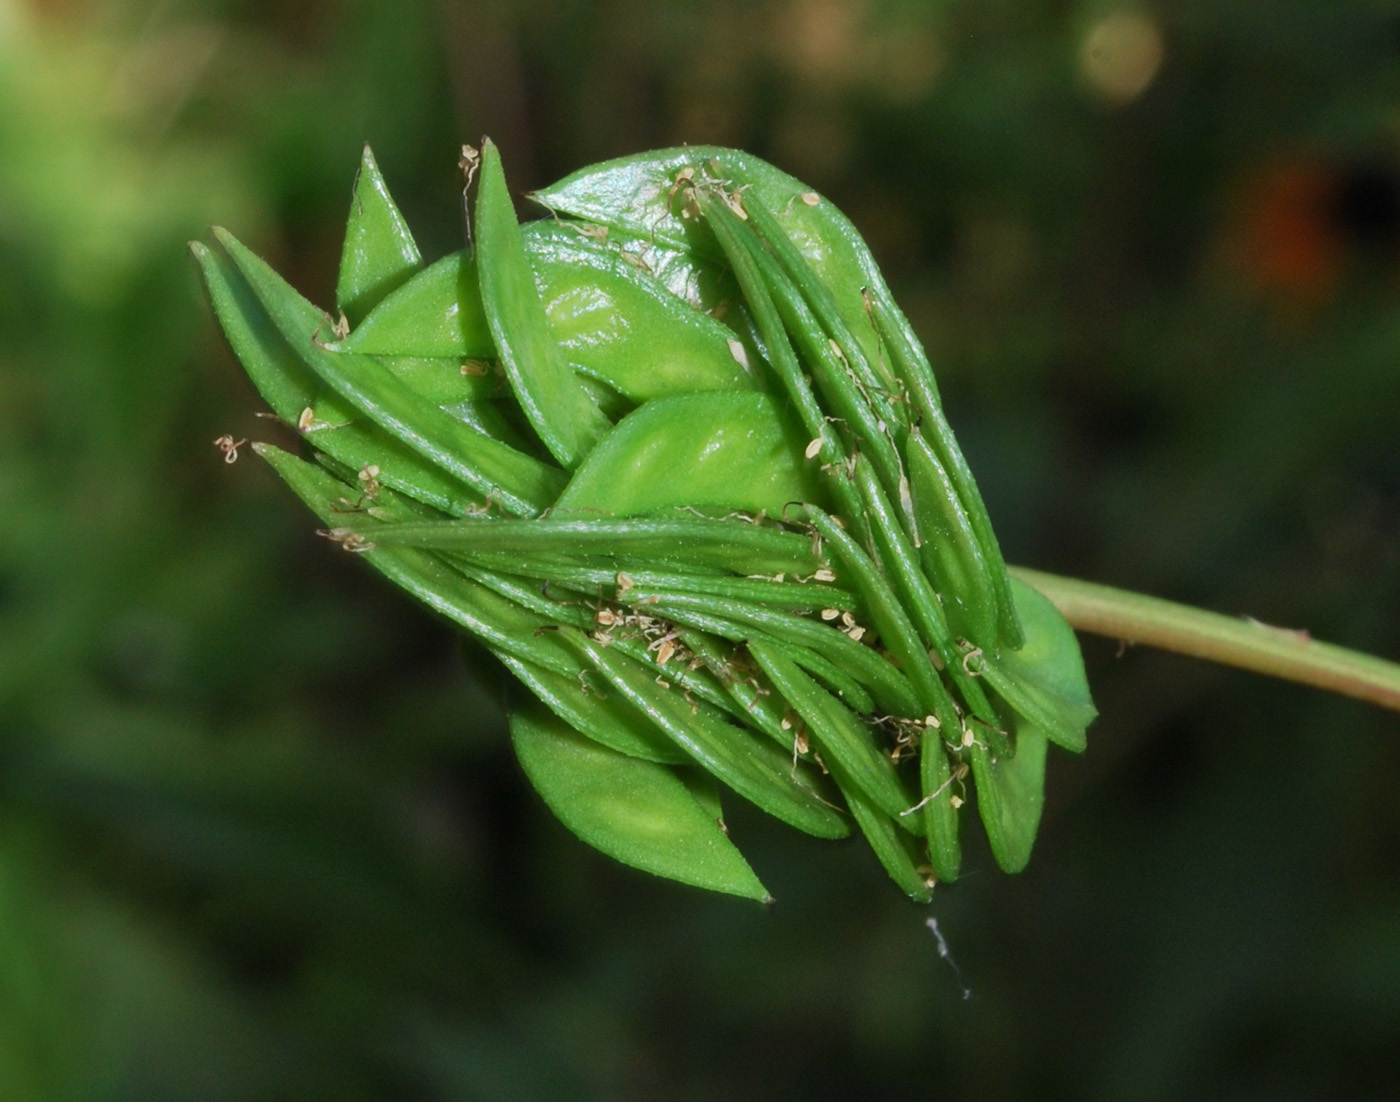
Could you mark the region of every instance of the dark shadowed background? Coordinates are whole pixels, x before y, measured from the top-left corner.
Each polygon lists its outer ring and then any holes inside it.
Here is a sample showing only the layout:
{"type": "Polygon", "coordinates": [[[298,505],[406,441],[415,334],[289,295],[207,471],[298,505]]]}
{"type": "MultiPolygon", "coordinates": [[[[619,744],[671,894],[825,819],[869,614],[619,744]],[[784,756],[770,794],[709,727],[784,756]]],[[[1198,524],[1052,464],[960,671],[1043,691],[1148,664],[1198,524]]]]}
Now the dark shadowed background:
{"type": "Polygon", "coordinates": [[[201,299],[184,243],[218,221],[265,255],[313,300],[329,306],[352,177],[367,139],[430,260],[459,246],[458,146],[489,132],[521,193],[596,160],[665,144],[713,142],[749,148],[828,194],[864,231],[924,341],[1011,561],[1146,590],[1400,658],[1400,9],[1379,0],[535,0],[425,3],[0,0],[0,1100],[98,1099],[1379,1098],[1400,1095],[1400,716],[1259,678],[1086,638],[1085,652],[1101,712],[1085,756],[1052,755],[1046,821],[1029,871],[1007,878],[975,847],[964,879],[920,909],[901,898],[860,842],[825,845],[733,805],[728,823],[778,900],[769,910],[648,879],[573,841],[526,785],[503,734],[499,672],[461,651],[450,632],[313,533],[315,523],[253,455],[227,467],[211,440],[270,432],[201,299]],[[939,957],[933,915],[961,973],[939,957]]]}

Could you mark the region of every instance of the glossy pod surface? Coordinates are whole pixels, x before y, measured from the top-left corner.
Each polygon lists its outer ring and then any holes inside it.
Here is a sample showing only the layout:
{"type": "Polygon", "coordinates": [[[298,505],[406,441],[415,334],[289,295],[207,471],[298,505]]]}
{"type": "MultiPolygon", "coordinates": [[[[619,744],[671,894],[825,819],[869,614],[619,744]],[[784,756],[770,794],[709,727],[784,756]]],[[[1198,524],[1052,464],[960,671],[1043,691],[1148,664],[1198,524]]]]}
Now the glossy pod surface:
{"type": "Polygon", "coordinates": [[[1074,635],[1045,598],[1008,577],[984,508],[944,416],[929,364],[854,226],[827,200],[749,153],[706,147],[666,150],[593,166],[535,194],[554,217],[519,225],[499,152],[489,141],[480,152],[471,248],[425,265],[368,149],[356,182],[335,300],[336,318],[315,308],[223,230],[193,250],[228,341],[275,414],[299,435],[312,461],[264,444],[257,448],[342,545],[494,652],[538,701],[511,717],[512,738],[527,778],[577,837],[627,864],[694,886],[760,900],[770,897],[723,827],[720,793],[733,793],[806,833],[830,839],[858,830],[898,887],[916,900],[958,875],[965,803],[974,798],[997,862],[1010,872],[1025,866],[1039,824],[1048,744],[1080,751],[1093,712],[1074,635]]]}

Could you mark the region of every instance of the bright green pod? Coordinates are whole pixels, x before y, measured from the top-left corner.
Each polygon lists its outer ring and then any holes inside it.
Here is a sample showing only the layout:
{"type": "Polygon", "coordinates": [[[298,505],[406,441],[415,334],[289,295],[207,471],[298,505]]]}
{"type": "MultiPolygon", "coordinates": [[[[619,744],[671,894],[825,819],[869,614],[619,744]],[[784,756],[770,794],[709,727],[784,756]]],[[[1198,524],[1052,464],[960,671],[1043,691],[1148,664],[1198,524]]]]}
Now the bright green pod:
{"type": "Polygon", "coordinates": [[[1026,640],[1020,650],[1004,650],[999,657],[971,663],[1013,710],[1044,732],[1051,741],[1072,752],[1082,752],[1086,745],[1086,729],[1098,713],[1091,699],[1081,653],[1071,627],[1051,602],[1031,586],[1014,576],[1010,581],[1026,640]]]}
{"type": "MultiPolygon", "coordinates": [[[[189,248],[199,268],[208,297],[227,341],[258,392],[280,419],[289,424],[296,424],[303,410],[311,405],[321,387],[318,379],[295,354],[271,320],[247,281],[229,259],[201,242],[191,242],[189,248]]],[[[296,302],[305,306],[304,322],[313,326],[324,320],[324,315],[297,295],[296,302]]]]}
{"type": "MultiPolygon", "coordinates": [[[[868,504],[873,545],[886,572],[890,588],[930,654],[937,655],[948,677],[957,688],[967,709],[989,724],[994,725],[993,709],[976,677],[963,664],[961,654],[950,635],[941,600],[921,570],[918,556],[899,524],[891,505],[862,456],[857,456],[854,466],[855,480],[868,504]]],[[[952,722],[952,713],[937,710],[941,722],[952,722]]]]}
{"type": "Polygon", "coordinates": [[[581,511],[625,517],[647,514],[676,506],[721,514],[737,511],[780,517],[788,503],[825,499],[820,487],[802,456],[803,441],[772,398],[755,392],[709,392],[652,399],[619,422],[584,461],[555,503],[555,515],[581,511]]]}
{"type": "Polygon", "coordinates": [[[843,346],[827,336],[804,295],[784,271],[778,261],[748,228],[748,220],[739,218],[725,201],[712,201],[701,205],[710,215],[726,222],[764,283],[790,337],[803,356],[807,374],[823,396],[831,420],[842,422],[861,453],[874,463],[889,493],[897,494],[903,475],[893,433],[900,426],[888,401],[881,401],[879,411],[873,399],[880,394],[876,380],[863,381],[853,370],[861,359],[849,340],[843,346]]]}
{"type": "Polygon", "coordinates": [[[680,636],[685,645],[725,687],[739,707],[748,725],[767,735],[796,760],[810,756],[810,747],[803,753],[798,744],[786,701],[767,686],[760,683],[751,658],[740,648],[728,650],[712,635],[699,631],[681,631],[680,636]]]}
{"type": "Polygon", "coordinates": [[[876,308],[875,315],[881,335],[887,340],[892,363],[921,417],[920,427],[924,437],[955,490],[959,507],[966,515],[988,568],[997,603],[998,644],[1015,649],[1024,641],[1004,560],[981,494],[942,410],[922,348],[911,332],[905,333],[898,328],[903,317],[890,305],[876,308]]]}
{"type": "Polygon", "coordinates": [[[922,833],[922,822],[916,818],[900,816],[914,803],[890,761],[875,744],[871,729],[806,675],[778,648],[752,641],[749,651],[776,688],[801,716],[824,758],[840,764],[851,783],[860,788],[876,806],[890,816],[899,817],[899,825],[912,834],[922,833]]]}
{"type": "MultiPolygon", "coordinates": [[[[572,687],[582,692],[583,665],[552,629],[569,622],[581,627],[592,626],[592,617],[584,607],[557,603],[531,585],[523,585],[503,575],[474,568],[415,549],[374,545],[373,536],[416,510],[414,506],[381,490],[377,504],[357,522],[371,538],[355,537],[342,528],[331,529],[327,534],[366,554],[372,564],[393,581],[478,638],[562,714],[593,712],[580,726],[614,749],[656,757],[641,750],[645,725],[620,702],[621,715],[608,707],[589,709],[590,700],[568,690],[572,687]]],[[[344,492],[351,484],[273,447],[258,444],[253,448],[269,461],[296,493],[328,524],[344,520],[344,492]]],[[[672,674],[683,690],[732,711],[729,695],[702,670],[679,669],[672,674]]],[[[615,646],[634,671],[654,668],[651,656],[643,649],[620,642],[615,646]]]]}
{"type": "Polygon", "coordinates": [[[818,402],[788,337],[779,313],[736,216],[721,199],[701,188],[693,192],[699,207],[733,269],[764,345],[767,357],[810,441],[803,455],[810,460],[819,460],[831,476],[827,483],[841,513],[857,526],[863,522],[863,510],[859,497],[843,474],[848,454],[839,434],[818,402]]]}
{"type": "Polygon", "coordinates": [[[343,244],[336,289],[337,307],[352,325],[356,324],[389,293],[396,289],[424,266],[413,236],[392,198],[368,144],[363,148],[361,164],[354,183],[352,202],[343,244]]]}
{"type": "Polygon", "coordinates": [[[598,378],[637,403],[665,395],[705,391],[754,389],[754,377],[745,365],[746,356],[730,328],[676,297],[655,277],[624,256],[622,249],[585,236],[568,223],[541,221],[521,229],[551,333],[574,367],[598,378]]]}
{"type": "MultiPolygon", "coordinates": [[[[354,471],[376,466],[382,483],[453,516],[481,509],[486,498],[444,472],[399,441],[360,420],[358,412],[332,394],[322,393],[323,386],[274,326],[255,293],[230,259],[195,241],[191,246],[225,337],[254,384],[276,414],[289,425],[297,425],[317,448],[354,471]]],[[[294,304],[301,313],[303,325],[315,325],[322,315],[297,295],[294,304]]]]}
{"type": "Polygon", "coordinates": [[[978,811],[998,867],[1009,873],[1020,872],[1028,862],[1038,830],[1043,805],[1045,760],[1048,742],[1044,733],[1029,723],[1020,722],[1015,725],[1015,755],[996,758],[982,742],[976,742],[968,749],[976,787],[978,811]]]}
{"type": "Polygon", "coordinates": [[[544,704],[559,718],[585,736],[617,753],[661,764],[682,764],[690,759],[661,734],[645,716],[616,696],[586,689],[577,677],[566,677],[508,655],[497,655],[505,666],[544,704]]]}
{"type": "Polygon", "coordinates": [[[996,648],[999,638],[996,628],[998,603],[989,568],[978,541],[949,476],[917,428],[910,433],[906,445],[906,456],[914,505],[918,521],[923,565],[943,599],[944,607],[953,628],[960,636],[996,648]]]}
{"type": "Polygon", "coordinates": [[[585,168],[534,194],[537,201],[556,212],[583,218],[713,260],[721,255],[696,220],[683,217],[684,193],[677,186],[677,174],[689,168],[700,179],[711,161],[720,163],[732,186],[743,186],[770,211],[825,285],[834,289],[841,314],[871,363],[879,363],[878,342],[867,315],[863,291],[893,303],[880,270],[853,224],[831,203],[796,179],[750,153],[717,147],[697,146],[659,150],[618,159],[585,168]]]}
{"type": "Polygon", "coordinates": [[[337,347],[343,351],[379,355],[456,359],[459,363],[471,359],[494,359],[497,352],[483,311],[476,261],[469,249],[450,254],[422,270],[378,303],[337,347]]]}
{"type": "Polygon", "coordinates": [[[917,714],[934,714],[947,724],[956,713],[952,700],[916,630],[885,577],[861,547],[834,519],[817,508],[808,510],[810,520],[824,541],[830,544],[850,584],[860,592],[871,617],[885,645],[894,656],[919,695],[922,706],[917,714]]]}
{"type": "Polygon", "coordinates": [[[457,555],[444,556],[444,560],[467,578],[478,583],[537,616],[554,627],[567,626],[594,633],[595,638],[632,660],[641,669],[655,676],[660,673],[677,685],[680,692],[705,701],[733,714],[732,702],[726,692],[705,670],[678,663],[665,669],[649,645],[653,640],[626,635],[613,639],[594,630],[597,625],[593,608],[578,601],[560,600],[529,581],[506,573],[483,569],[457,555]]]}
{"type": "MultiPolygon", "coordinates": [[[[761,643],[782,652],[798,666],[817,678],[848,707],[863,714],[871,714],[875,709],[874,699],[859,682],[844,669],[816,650],[787,638],[776,637],[753,625],[751,617],[732,619],[711,610],[715,603],[707,600],[659,599],[650,604],[651,597],[641,597],[636,606],[685,628],[699,630],[732,642],[746,644],[761,643]]],[[[729,605],[724,611],[737,612],[737,606],[729,605]]],[[[781,622],[769,621],[781,631],[781,622]]]]}
{"type": "Polygon", "coordinates": [[[855,784],[840,764],[833,762],[831,766],[833,775],[846,797],[848,806],[858,826],[883,868],[899,888],[915,902],[926,903],[931,900],[933,886],[918,866],[914,851],[917,844],[901,827],[904,821],[888,814],[855,784]]]}
{"type": "MultiPolygon", "coordinates": [[[[369,564],[440,615],[463,628],[493,651],[510,655],[566,677],[577,677],[585,668],[575,653],[548,629],[553,622],[467,578],[438,557],[412,547],[367,548],[333,527],[330,531],[348,547],[365,549],[369,564]]],[[[327,525],[336,525],[345,519],[342,502],[350,487],[319,467],[267,444],[254,444],[254,451],[266,460],[306,505],[327,525]]],[[[382,523],[370,516],[356,516],[371,534],[382,523]]]]}
{"type": "Polygon", "coordinates": [[[509,725],[518,759],[534,787],[561,822],[586,843],[624,863],[657,875],[703,888],[767,902],[773,900],[726,834],[722,823],[668,767],[618,753],[585,738],[538,706],[514,714],[509,725]]]}
{"type": "Polygon", "coordinates": [[[955,776],[948,752],[936,730],[926,729],[920,744],[920,771],[923,796],[917,811],[923,816],[929,860],[938,880],[949,882],[956,880],[960,871],[961,858],[959,805],[954,802],[965,799],[961,779],[955,776]]]}
{"type": "Polygon", "coordinates": [[[586,520],[550,517],[529,521],[483,518],[425,523],[384,524],[374,528],[373,537],[378,546],[404,545],[444,551],[503,551],[529,556],[537,554],[590,555],[616,570],[627,570],[627,558],[651,559],[663,563],[678,563],[743,573],[812,575],[820,566],[806,537],[770,526],[684,516],[586,520]]]}
{"type": "Polygon", "coordinates": [[[323,383],[375,424],[466,485],[495,500],[505,512],[528,516],[542,511],[558,495],[563,478],[559,471],[501,442],[474,431],[430,403],[423,401],[405,384],[367,357],[329,351],[318,342],[316,329],[308,329],[307,304],[286,282],[227,232],[216,228],[215,233],[285,340],[323,383]]]}
{"type": "MultiPolygon", "coordinates": [[[[879,435],[890,434],[897,445],[912,419],[911,409],[901,401],[895,377],[881,352],[868,304],[872,292],[867,284],[829,283],[791,235],[791,216],[785,225],[764,202],[760,193],[748,186],[735,195],[746,216],[791,281],[809,314],[800,323],[803,330],[820,339],[830,339],[841,351],[844,369],[885,426],[879,435]]],[[[837,251],[842,249],[848,234],[854,236],[855,248],[846,261],[854,260],[856,250],[862,255],[858,265],[862,277],[875,267],[867,248],[843,216],[840,225],[827,226],[824,232],[838,234],[837,251]]]]}
{"type": "Polygon", "coordinates": [[[475,215],[478,268],[483,309],[501,361],[521,409],[549,452],[567,469],[574,470],[612,425],[579,383],[550,330],[544,307],[539,297],[496,147],[487,139],[482,148],[481,176],[475,215]]]}
{"type": "Polygon", "coordinates": [[[807,833],[826,838],[844,837],[850,829],[837,811],[825,803],[778,747],[755,738],[752,733],[733,725],[705,705],[688,703],[682,695],[659,686],[649,673],[637,673],[612,650],[576,632],[563,631],[558,633],[578,648],[616,689],[645,713],[695,761],[724,784],[766,812],[807,833]]]}
{"type": "MultiPolygon", "coordinates": [[[[638,581],[632,599],[642,608],[642,602],[651,602],[669,614],[682,615],[686,612],[708,612],[727,619],[740,626],[747,625],[787,645],[811,650],[869,689],[879,708],[889,715],[912,716],[921,713],[920,701],[911,684],[890,661],[835,627],[793,615],[788,611],[746,602],[724,601],[655,589],[638,581]]],[[[870,714],[874,708],[857,709],[870,714]]]]}
{"type": "MultiPolygon", "coordinates": [[[[809,613],[833,609],[839,612],[859,612],[862,607],[856,595],[833,584],[820,583],[801,578],[783,579],[675,572],[646,569],[620,576],[617,572],[562,564],[549,570],[550,578],[581,593],[598,594],[606,592],[620,600],[633,593],[662,593],[669,596],[707,597],[793,613],[809,613]]],[[[539,572],[532,569],[528,573],[544,580],[539,572]]]]}

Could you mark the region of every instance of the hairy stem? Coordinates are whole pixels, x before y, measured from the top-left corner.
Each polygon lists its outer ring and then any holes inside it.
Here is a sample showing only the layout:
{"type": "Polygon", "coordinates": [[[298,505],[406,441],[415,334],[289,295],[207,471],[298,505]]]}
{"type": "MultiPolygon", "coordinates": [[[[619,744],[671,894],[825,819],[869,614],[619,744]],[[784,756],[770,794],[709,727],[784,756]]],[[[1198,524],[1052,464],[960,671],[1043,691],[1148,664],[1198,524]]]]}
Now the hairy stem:
{"type": "Polygon", "coordinates": [[[1273,627],[1247,618],[1235,618],[1115,588],[1014,566],[1010,572],[1046,595],[1076,629],[1201,658],[1307,684],[1400,711],[1400,664],[1313,640],[1306,632],[1273,627]]]}

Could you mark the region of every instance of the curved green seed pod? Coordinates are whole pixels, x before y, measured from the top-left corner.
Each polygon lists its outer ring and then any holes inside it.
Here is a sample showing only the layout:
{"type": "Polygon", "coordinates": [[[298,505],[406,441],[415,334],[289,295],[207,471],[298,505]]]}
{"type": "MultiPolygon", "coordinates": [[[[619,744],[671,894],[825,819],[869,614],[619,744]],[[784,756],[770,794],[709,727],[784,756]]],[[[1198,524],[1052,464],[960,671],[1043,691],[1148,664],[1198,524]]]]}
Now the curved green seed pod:
{"type": "Polygon", "coordinates": [[[1045,763],[1047,740],[1043,732],[1028,724],[1021,723],[1016,728],[1016,752],[1014,756],[997,758],[980,742],[970,748],[972,772],[975,778],[979,816],[987,833],[994,858],[1005,872],[1020,872],[1028,862],[1038,829],[1043,804],[1045,763]]]}
{"type": "MultiPolygon", "coordinates": [[[[305,421],[304,433],[315,440],[316,448],[355,471],[376,465],[383,483],[448,514],[460,516],[483,507],[486,497],[445,472],[396,439],[363,422],[358,412],[332,395],[323,395],[320,380],[292,350],[232,261],[197,241],[191,247],[205,281],[206,289],[230,345],[254,383],[279,418],[294,426],[305,421]]],[[[320,314],[305,302],[304,324],[313,324],[320,314]]]]}
{"type": "Polygon", "coordinates": [[[511,716],[511,733],[516,752],[533,785],[562,822],[587,843],[628,865],[699,887],[768,902],[773,899],[734,846],[710,808],[704,806],[669,768],[618,753],[581,737],[567,725],[537,707],[511,716]]]}
{"type": "Polygon", "coordinates": [[[661,764],[675,765],[687,762],[689,758],[672,743],[664,739],[654,725],[636,710],[613,695],[589,692],[577,677],[569,678],[505,654],[497,656],[525,686],[563,722],[600,745],[623,755],[661,764]]]}
{"type": "Polygon", "coordinates": [[[379,427],[483,495],[494,496],[506,510],[517,515],[535,515],[558,494],[563,476],[555,469],[490,437],[474,432],[432,404],[419,398],[408,386],[369,360],[330,351],[317,341],[317,326],[310,326],[304,302],[279,276],[226,232],[216,229],[215,233],[282,336],[318,379],[379,427]]]}
{"type": "MultiPolygon", "coordinates": [[[[900,816],[913,802],[890,762],[876,747],[870,730],[846,708],[813,682],[779,649],[753,641],[748,648],[765,673],[805,722],[824,755],[843,769],[851,780],[873,803],[890,816],[900,816]]],[[[898,824],[911,833],[920,833],[923,824],[915,818],[900,818],[898,824]]]]}
{"type": "Polygon", "coordinates": [[[922,562],[938,591],[945,596],[945,610],[956,631],[965,637],[994,647],[999,637],[997,630],[998,601],[990,570],[952,482],[933,451],[916,428],[907,438],[906,453],[913,501],[920,529],[922,562]]]}
{"type": "Polygon", "coordinates": [[[527,555],[538,553],[586,554],[615,570],[625,570],[627,557],[639,557],[659,562],[673,561],[739,573],[749,567],[760,573],[813,574],[820,566],[808,540],[798,534],[767,526],[683,516],[677,517],[584,520],[550,517],[528,522],[482,519],[377,525],[373,530],[374,542],[382,546],[408,546],[447,551],[502,551],[527,555]]]}
{"type": "Polygon", "coordinates": [[[811,441],[804,455],[822,461],[824,466],[835,473],[829,481],[830,492],[839,505],[841,513],[858,525],[863,521],[863,508],[848,479],[840,477],[848,460],[847,450],[815,396],[783,326],[779,313],[744,235],[735,224],[736,216],[721,199],[703,190],[694,192],[700,210],[704,213],[735,273],[763,340],[768,359],[811,441]]]}
{"type": "Polygon", "coordinates": [[[634,401],[692,392],[754,389],[754,379],[731,345],[736,335],[727,326],[675,296],[662,282],[622,249],[584,235],[570,224],[545,221],[521,229],[552,336],[575,367],[594,375],[634,401]]]}
{"type": "Polygon", "coordinates": [[[513,390],[523,412],[550,453],[567,469],[574,469],[611,427],[608,420],[575,377],[553,336],[535,285],[497,151],[489,140],[483,144],[480,187],[475,219],[482,301],[487,322],[513,390]]]}
{"type": "Polygon", "coordinates": [[[444,358],[461,360],[495,358],[496,351],[483,310],[476,260],[471,252],[465,249],[443,258],[422,270],[378,303],[337,347],[344,351],[370,354],[444,358]]]}
{"type": "Polygon", "coordinates": [[[368,144],[366,143],[354,185],[352,203],[344,239],[336,289],[336,304],[352,325],[356,324],[380,301],[423,267],[421,256],[410,230],[392,199],[368,144]]]}
{"type": "Polygon", "coordinates": [[[837,558],[845,567],[853,584],[861,593],[871,616],[885,644],[898,659],[904,672],[919,694],[922,713],[938,715],[947,724],[956,713],[952,700],[916,630],[883,574],[860,546],[832,517],[817,509],[809,509],[810,520],[824,540],[831,544],[837,558]]]}
{"type": "Polygon", "coordinates": [[[930,877],[920,870],[914,851],[914,841],[900,827],[904,820],[890,815],[877,805],[846,775],[842,766],[835,764],[831,769],[846,795],[853,817],[879,861],[896,885],[915,902],[926,903],[932,898],[933,885],[930,877]]]}
{"type": "MultiPolygon", "coordinates": [[[[638,581],[632,601],[649,603],[665,614],[678,619],[688,613],[708,612],[736,624],[734,634],[725,632],[725,637],[743,640],[743,626],[751,627],[782,643],[814,652],[871,691],[876,705],[887,714],[906,716],[919,714],[920,701],[909,682],[890,662],[882,658],[869,646],[858,642],[849,635],[828,625],[755,603],[701,598],[652,588],[638,581]]],[[[875,706],[859,709],[870,715],[875,706]]]]}
{"type": "MultiPolygon", "coordinates": [[[[925,730],[920,746],[920,767],[921,785],[924,795],[917,808],[923,817],[930,863],[937,878],[945,882],[955,881],[960,873],[961,853],[958,809],[965,797],[943,741],[935,730],[925,730]]],[[[958,762],[959,772],[968,768],[958,762]]]]}
{"type": "Polygon", "coordinates": [[[1085,731],[1097,713],[1088,691],[1082,657],[1069,624],[1050,601],[1032,587],[1012,577],[1011,586],[1027,641],[1019,651],[1004,651],[1000,657],[987,660],[981,674],[1014,711],[1039,728],[1052,741],[1072,752],[1082,752],[1086,744],[1085,731]]]}
{"type": "MultiPolygon", "coordinates": [[[[710,611],[716,602],[702,600],[660,599],[642,606],[641,601],[652,602],[652,596],[641,597],[638,605],[680,627],[694,629],[734,643],[749,646],[758,643],[780,650],[798,666],[817,678],[847,706],[862,714],[871,714],[875,708],[874,699],[859,682],[822,653],[781,634],[771,634],[753,623],[755,619],[764,620],[761,609],[746,610],[739,606],[730,606],[723,609],[733,617],[710,611]]],[[[763,623],[781,633],[783,629],[779,615],[763,623]]]]}
{"type": "Polygon", "coordinates": [[[844,837],[850,830],[838,812],[823,802],[776,746],[759,741],[703,706],[693,708],[682,698],[661,688],[650,676],[634,672],[608,647],[603,647],[579,634],[564,632],[565,636],[624,697],[654,719],[660,728],[710,773],[761,809],[812,835],[829,838],[844,837]]]}
{"type": "Polygon", "coordinates": [[[801,456],[802,442],[775,402],[766,395],[743,391],[694,393],[651,400],[620,421],[589,455],[555,503],[555,514],[583,511],[622,517],[641,515],[680,506],[722,514],[736,511],[780,517],[787,504],[825,497],[801,456]]]}
{"type": "Polygon", "coordinates": [[[858,337],[870,362],[879,362],[878,342],[868,320],[863,291],[892,303],[884,278],[856,228],[833,204],[796,179],[749,153],[716,147],[698,146],[658,150],[587,167],[532,195],[548,209],[617,228],[632,235],[715,260],[722,255],[696,220],[683,217],[684,204],[676,187],[677,174],[687,169],[701,172],[709,161],[718,162],[731,177],[730,186],[743,186],[769,209],[826,286],[839,290],[838,307],[850,331],[858,337]]]}

